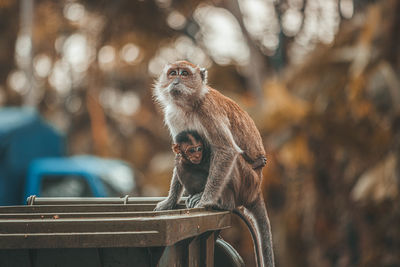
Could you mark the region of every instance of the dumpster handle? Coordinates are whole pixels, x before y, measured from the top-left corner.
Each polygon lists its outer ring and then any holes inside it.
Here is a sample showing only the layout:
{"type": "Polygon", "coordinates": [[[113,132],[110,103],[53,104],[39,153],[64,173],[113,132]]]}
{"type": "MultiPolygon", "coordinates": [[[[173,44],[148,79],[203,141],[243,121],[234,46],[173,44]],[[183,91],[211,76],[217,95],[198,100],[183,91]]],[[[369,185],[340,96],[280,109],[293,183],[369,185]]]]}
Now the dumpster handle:
{"type": "Polygon", "coordinates": [[[127,206],[128,202],[129,195],[125,195],[123,198],[124,200],[123,204],[124,203],[125,206],[126,204],[127,206]]]}
{"type": "Polygon", "coordinates": [[[27,205],[34,205],[35,200],[36,196],[37,195],[32,195],[28,197],[27,200],[27,205]]]}

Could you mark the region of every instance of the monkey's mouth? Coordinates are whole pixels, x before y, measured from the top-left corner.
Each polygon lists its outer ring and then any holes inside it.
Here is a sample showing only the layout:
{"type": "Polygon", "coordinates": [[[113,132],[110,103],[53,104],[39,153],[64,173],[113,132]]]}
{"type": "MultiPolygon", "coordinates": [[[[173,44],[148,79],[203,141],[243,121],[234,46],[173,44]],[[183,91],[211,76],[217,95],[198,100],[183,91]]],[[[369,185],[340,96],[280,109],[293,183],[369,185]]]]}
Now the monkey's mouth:
{"type": "Polygon", "coordinates": [[[170,90],[170,94],[174,97],[178,97],[182,95],[182,91],[176,88],[174,88],[170,90]]]}
{"type": "Polygon", "coordinates": [[[192,158],[191,160],[192,164],[200,164],[201,162],[201,158],[192,158]]]}

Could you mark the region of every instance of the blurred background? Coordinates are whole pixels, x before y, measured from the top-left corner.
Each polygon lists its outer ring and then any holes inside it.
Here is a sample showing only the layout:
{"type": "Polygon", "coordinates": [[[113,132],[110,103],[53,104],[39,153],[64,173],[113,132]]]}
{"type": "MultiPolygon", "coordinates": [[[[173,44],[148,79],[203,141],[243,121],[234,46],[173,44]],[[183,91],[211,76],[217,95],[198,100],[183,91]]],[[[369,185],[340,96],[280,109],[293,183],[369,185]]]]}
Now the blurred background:
{"type": "MultiPolygon", "coordinates": [[[[209,69],[209,84],[233,99],[252,116],[261,132],[267,152],[268,162],[264,170],[263,190],[271,219],[277,266],[400,266],[400,206],[399,202],[400,140],[400,2],[395,0],[218,0],[210,1],[188,0],[133,0],[100,1],[0,0],[0,135],[0,204],[22,204],[25,196],[34,193],[47,196],[70,195],[96,196],[101,195],[161,196],[167,194],[174,156],[170,148],[171,141],[160,111],[152,99],[152,87],[164,64],[179,59],[185,59],[209,69]],[[87,184],[80,184],[79,176],[85,177],[87,184]],[[58,183],[54,177],[65,176],[58,183]],[[60,188],[69,191],[60,193],[60,188]]],[[[252,243],[243,224],[235,220],[235,226],[222,234],[237,249],[249,267],[254,265],[252,243]]]]}

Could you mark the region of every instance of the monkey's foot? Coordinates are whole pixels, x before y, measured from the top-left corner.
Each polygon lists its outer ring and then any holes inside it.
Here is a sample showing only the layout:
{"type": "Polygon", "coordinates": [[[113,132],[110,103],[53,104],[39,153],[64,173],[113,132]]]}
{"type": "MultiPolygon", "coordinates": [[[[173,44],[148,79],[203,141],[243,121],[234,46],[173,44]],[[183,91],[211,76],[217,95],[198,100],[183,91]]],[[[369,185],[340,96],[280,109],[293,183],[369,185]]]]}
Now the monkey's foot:
{"type": "Polygon", "coordinates": [[[192,195],[190,195],[187,199],[185,203],[187,208],[194,208],[199,202],[202,196],[202,192],[192,195]]]}
{"type": "Polygon", "coordinates": [[[202,207],[207,208],[211,208],[217,210],[224,210],[233,211],[231,210],[235,209],[234,200],[225,202],[227,203],[222,202],[222,199],[220,199],[216,202],[212,201],[199,201],[195,206],[195,208],[200,208],[202,207]]]}
{"type": "Polygon", "coordinates": [[[170,200],[171,199],[166,199],[162,201],[157,204],[154,210],[154,211],[171,210],[175,207],[176,203],[175,202],[170,200]]]}
{"type": "Polygon", "coordinates": [[[267,161],[266,157],[263,156],[255,160],[253,164],[252,165],[253,169],[263,168],[266,165],[267,161]]]}
{"type": "Polygon", "coordinates": [[[217,208],[218,210],[218,206],[215,202],[211,201],[208,201],[200,200],[195,206],[195,208],[217,208]]]}

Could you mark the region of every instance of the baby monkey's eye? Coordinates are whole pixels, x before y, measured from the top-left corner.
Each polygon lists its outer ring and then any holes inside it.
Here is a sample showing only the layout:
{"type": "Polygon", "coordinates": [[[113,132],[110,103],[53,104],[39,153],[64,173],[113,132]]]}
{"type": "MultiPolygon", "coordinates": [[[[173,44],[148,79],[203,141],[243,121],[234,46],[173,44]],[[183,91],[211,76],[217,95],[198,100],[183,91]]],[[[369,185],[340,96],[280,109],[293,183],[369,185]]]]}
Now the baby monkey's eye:
{"type": "Polygon", "coordinates": [[[174,70],[171,70],[169,73],[170,76],[176,76],[177,74],[178,73],[174,70]]]}
{"type": "Polygon", "coordinates": [[[185,70],[183,70],[182,72],[181,70],[181,75],[184,76],[188,76],[189,74],[189,72],[185,70]]]}
{"type": "Polygon", "coordinates": [[[196,152],[196,149],[195,148],[191,148],[190,147],[189,152],[192,153],[196,152]]]}
{"type": "Polygon", "coordinates": [[[202,147],[197,147],[196,150],[197,152],[201,152],[202,151],[202,147]]]}

